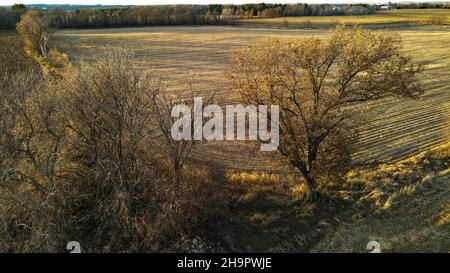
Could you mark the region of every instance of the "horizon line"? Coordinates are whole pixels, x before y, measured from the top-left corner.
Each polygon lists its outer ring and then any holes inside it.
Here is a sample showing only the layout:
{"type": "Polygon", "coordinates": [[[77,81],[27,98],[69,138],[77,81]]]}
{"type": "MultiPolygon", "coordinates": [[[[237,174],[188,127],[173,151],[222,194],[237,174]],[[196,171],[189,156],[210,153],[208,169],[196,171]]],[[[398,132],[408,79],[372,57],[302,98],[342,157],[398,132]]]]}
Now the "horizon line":
{"type": "MultiPolygon", "coordinates": [[[[14,0],[6,4],[1,4],[0,6],[11,6],[15,4],[34,5],[53,5],[76,6],[152,6],[159,5],[163,6],[168,5],[209,5],[213,4],[232,5],[255,4],[261,3],[270,4],[348,4],[371,4],[404,3],[402,4],[411,3],[450,3],[449,1],[418,0],[400,0],[396,1],[370,0],[363,1],[355,0],[328,0],[314,1],[316,0],[296,1],[274,1],[252,0],[248,1],[242,0],[208,0],[210,1],[198,0],[191,1],[187,0],[179,0],[167,1],[161,0],[161,3],[117,3],[120,2],[127,2],[126,0],[108,0],[112,3],[105,3],[101,0],[104,3],[81,3],[87,0],[77,0],[77,2],[73,2],[65,0],[59,1],[60,0],[52,1],[53,0],[41,1],[37,0],[31,1],[21,1],[14,0]]],[[[140,2],[141,0],[134,0],[140,2]]],[[[128,2],[134,2],[132,0],[128,2]]]]}

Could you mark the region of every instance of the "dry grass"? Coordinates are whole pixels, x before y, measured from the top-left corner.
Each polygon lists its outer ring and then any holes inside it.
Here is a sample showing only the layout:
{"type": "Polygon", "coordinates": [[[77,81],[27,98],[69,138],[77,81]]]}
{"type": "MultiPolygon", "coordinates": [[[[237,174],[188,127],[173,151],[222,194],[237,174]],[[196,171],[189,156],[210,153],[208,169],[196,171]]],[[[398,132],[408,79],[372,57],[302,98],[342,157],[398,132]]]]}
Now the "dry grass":
{"type": "Polygon", "coordinates": [[[373,170],[364,170],[351,174],[349,180],[349,188],[358,189],[358,195],[354,196],[358,205],[344,223],[336,230],[331,231],[312,251],[318,252],[368,252],[365,245],[372,240],[376,240],[381,243],[381,251],[386,252],[450,252],[450,209],[449,205],[450,193],[450,143],[449,143],[395,164],[383,165],[373,170]]]}
{"type": "Polygon", "coordinates": [[[319,211],[317,206],[313,204],[301,207],[297,206],[295,201],[297,196],[302,194],[302,190],[297,188],[298,177],[290,174],[270,174],[263,172],[231,171],[227,173],[229,191],[232,198],[230,202],[231,218],[229,226],[224,230],[222,240],[223,251],[240,252],[299,252],[306,251],[315,241],[320,231],[320,218],[324,213],[319,211]]]}

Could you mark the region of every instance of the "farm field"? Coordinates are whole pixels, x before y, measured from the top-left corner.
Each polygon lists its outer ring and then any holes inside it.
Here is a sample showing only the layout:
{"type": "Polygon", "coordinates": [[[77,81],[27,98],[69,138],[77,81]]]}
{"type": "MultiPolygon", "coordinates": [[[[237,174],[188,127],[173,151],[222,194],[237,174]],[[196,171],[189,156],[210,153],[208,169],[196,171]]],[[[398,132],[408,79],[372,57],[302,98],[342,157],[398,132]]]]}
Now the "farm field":
{"type": "Polygon", "coordinates": [[[311,28],[325,27],[340,24],[344,24],[351,25],[356,24],[373,27],[396,27],[408,25],[412,25],[425,24],[429,23],[430,19],[434,17],[440,17],[442,20],[442,24],[450,24],[450,10],[446,9],[430,9],[425,12],[420,9],[411,9],[405,10],[399,9],[401,10],[380,11],[371,15],[347,16],[313,16],[291,17],[261,18],[240,20],[238,24],[245,26],[259,26],[274,27],[281,26],[290,28],[294,28],[298,27],[302,28],[306,27],[311,28]]]}
{"type": "MultiPolygon", "coordinates": [[[[374,244],[373,252],[449,252],[450,212],[450,10],[393,10],[365,16],[290,17],[243,20],[231,25],[175,25],[170,20],[156,26],[117,28],[121,26],[136,26],[127,14],[116,14],[114,9],[93,10],[89,14],[66,12],[64,18],[82,23],[90,20],[89,29],[66,28],[69,24],[50,24],[48,13],[34,10],[24,13],[16,27],[0,32],[0,118],[0,252],[70,252],[68,240],[84,252],[170,252],[205,253],[369,252],[374,244]],[[171,114],[175,101],[165,95],[178,99],[200,97],[223,107],[241,102],[233,87],[237,77],[242,89],[258,104],[277,104],[292,120],[281,115],[279,152],[261,152],[259,141],[205,141],[192,146],[193,142],[176,142],[171,114]],[[385,97],[358,106],[358,102],[378,93],[410,95],[419,89],[425,91],[416,99],[385,97]],[[393,31],[401,37],[388,33],[373,35],[365,31],[332,29],[340,23],[360,25],[374,32],[393,31]],[[309,40],[284,48],[284,41],[306,37],[328,38],[326,46],[309,40]],[[345,130],[331,135],[326,126],[345,130]],[[44,33],[34,33],[37,25],[43,26],[44,33]],[[299,88],[311,89],[309,94],[298,93],[299,88]],[[276,37],[280,42],[263,43],[276,37]],[[351,115],[353,110],[359,114],[354,121],[351,115]],[[360,127],[352,130],[346,124],[360,127]],[[291,153],[301,152],[301,158],[291,153]]],[[[129,10],[131,15],[153,10],[149,8],[129,10]]],[[[166,14],[163,7],[146,19],[166,14]]],[[[319,11],[331,8],[320,4],[319,11]]]]}
{"type": "MultiPolygon", "coordinates": [[[[216,90],[222,104],[237,102],[224,76],[229,68],[232,52],[250,42],[275,37],[286,39],[309,35],[323,36],[329,31],[322,29],[311,29],[305,30],[226,27],[151,27],[143,28],[89,30],[67,30],[58,32],[58,38],[63,50],[71,56],[74,62],[93,60],[101,55],[99,47],[123,49],[132,54],[137,66],[143,69],[158,69],[169,83],[168,92],[178,92],[183,87],[178,85],[180,77],[185,77],[187,71],[196,78],[195,88],[199,95],[216,90]]],[[[407,100],[391,99],[374,102],[369,105],[369,113],[372,123],[362,129],[362,135],[354,155],[357,161],[371,162],[384,162],[400,160],[446,142],[446,131],[449,127],[445,120],[445,112],[450,106],[450,89],[449,85],[450,67],[450,30],[441,26],[417,26],[398,30],[404,40],[404,49],[425,67],[421,78],[426,93],[418,100],[407,100]]],[[[276,162],[261,155],[255,158],[255,149],[243,142],[206,143],[195,151],[195,157],[211,162],[215,162],[226,168],[249,170],[277,170],[276,162]]]]}

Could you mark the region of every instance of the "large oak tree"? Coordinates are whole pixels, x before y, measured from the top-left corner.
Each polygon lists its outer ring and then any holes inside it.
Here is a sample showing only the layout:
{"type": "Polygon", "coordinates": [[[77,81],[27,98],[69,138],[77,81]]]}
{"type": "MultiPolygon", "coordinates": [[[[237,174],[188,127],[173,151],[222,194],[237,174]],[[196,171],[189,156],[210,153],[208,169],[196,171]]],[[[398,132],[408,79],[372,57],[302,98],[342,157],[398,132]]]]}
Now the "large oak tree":
{"type": "Polygon", "coordinates": [[[332,30],[327,38],[307,37],[286,41],[275,39],[263,42],[258,41],[235,53],[231,78],[234,86],[245,104],[254,104],[280,105],[280,143],[278,150],[303,176],[305,181],[307,200],[313,200],[317,194],[317,184],[322,178],[335,179],[344,177],[350,165],[351,153],[349,142],[354,142],[357,135],[354,130],[360,114],[356,107],[362,103],[390,96],[414,97],[422,92],[416,76],[421,66],[412,62],[412,58],[403,53],[401,37],[397,34],[388,32],[375,32],[364,30],[359,27],[348,28],[340,26],[332,30]]]}

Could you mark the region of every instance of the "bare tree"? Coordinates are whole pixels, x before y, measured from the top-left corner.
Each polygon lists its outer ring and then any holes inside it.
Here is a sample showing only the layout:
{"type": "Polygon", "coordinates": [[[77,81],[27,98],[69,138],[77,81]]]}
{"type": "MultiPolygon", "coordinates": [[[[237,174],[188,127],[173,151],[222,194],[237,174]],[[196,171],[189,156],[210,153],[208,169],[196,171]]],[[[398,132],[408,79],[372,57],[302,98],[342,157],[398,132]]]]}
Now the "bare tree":
{"type": "MultiPolygon", "coordinates": [[[[153,93],[149,93],[153,115],[156,125],[159,129],[160,135],[167,147],[167,152],[173,167],[175,183],[177,184],[180,182],[182,174],[182,170],[191,153],[193,146],[200,141],[192,139],[183,139],[177,140],[173,138],[171,129],[178,117],[172,117],[172,109],[177,105],[183,104],[190,108],[192,118],[194,115],[194,111],[200,111],[203,109],[193,109],[196,107],[194,102],[195,92],[191,75],[188,75],[188,79],[186,83],[186,90],[176,93],[161,89],[155,89],[153,93]]],[[[208,104],[214,99],[214,92],[211,92],[211,94],[203,98],[203,103],[208,104]]],[[[192,137],[195,132],[194,119],[191,119],[190,124],[190,133],[192,137]]],[[[204,121],[202,120],[202,126],[204,121]]]]}
{"type": "Polygon", "coordinates": [[[17,25],[17,31],[21,34],[25,41],[29,44],[30,48],[40,54],[44,59],[48,59],[48,47],[55,31],[50,27],[50,21],[48,17],[40,11],[36,10],[31,10],[24,15],[21,20],[17,25]]]}
{"type": "Polygon", "coordinates": [[[412,63],[411,58],[402,53],[402,41],[399,35],[387,32],[370,32],[357,27],[350,29],[340,25],[325,39],[313,37],[304,38],[284,42],[276,39],[265,42],[255,42],[234,55],[234,63],[231,77],[234,86],[246,104],[275,104],[280,106],[280,141],[279,150],[304,177],[307,191],[307,200],[313,200],[317,192],[317,183],[320,177],[343,177],[349,166],[350,154],[350,142],[354,142],[357,135],[351,130],[356,127],[355,120],[358,116],[356,104],[389,96],[414,97],[422,92],[416,77],[420,69],[419,65],[412,63]]]}
{"type": "Polygon", "coordinates": [[[61,173],[62,153],[64,142],[64,130],[59,121],[59,113],[58,100],[49,84],[43,79],[41,70],[23,51],[23,47],[17,48],[14,42],[4,46],[12,46],[10,50],[0,50],[1,65],[8,64],[6,68],[0,66],[0,189],[1,199],[0,224],[1,244],[7,247],[13,247],[15,251],[34,251],[38,249],[52,252],[56,243],[54,229],[54,204],[58,178],[61,173]],[[9,65],[19,59],[22,63],[16,66],[9,65]],[[47,221],[42,221],[44,216],[47,221]],[[7,53],[8,57],[2,54],[7,53]]]}
{"type": "MultiPolygon", "coordinates": [[[[107,53],[101,61],[76,68],[62,78],[57,78],[47,81],[38,65],[10,67],[14,61],[6,57],[16,58],[14,44],[9,50],[0,49],[0,252],[60,251],[65,249],[66,243],[75,238],[81,242],[85,251],[148,251],[170,246],[176,240],[209,226],[209,220],[221,214],[225,202],[221,184],[214,180],[207,166],[202,166],[194,171],[181,172],[188,156],[193,142],[173,142],[170,138],[170,106],[181,99],[173,100],[165,99],[158,74],[144,72],[135,67],[127,54],[117,52],[107,53]],[[163,128],[169,128],[164,135],[163,128]]],[[[18,50],[25,59],[32,59],[18,50]]]]}

